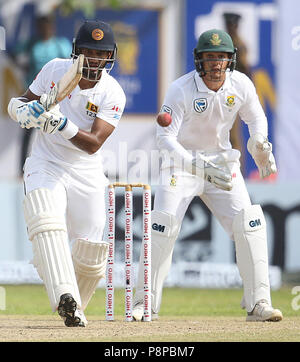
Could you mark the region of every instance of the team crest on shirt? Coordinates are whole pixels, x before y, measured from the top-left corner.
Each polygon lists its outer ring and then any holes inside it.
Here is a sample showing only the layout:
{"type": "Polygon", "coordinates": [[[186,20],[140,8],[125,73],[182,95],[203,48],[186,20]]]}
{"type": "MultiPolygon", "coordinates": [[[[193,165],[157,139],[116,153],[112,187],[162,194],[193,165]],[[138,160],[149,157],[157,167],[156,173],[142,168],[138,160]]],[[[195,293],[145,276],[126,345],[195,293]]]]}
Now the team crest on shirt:
{"type": "Polygon", "coordinates": [[[197,113],[201,113],[205,111],[207,108],[207,99],[205,98],[199,98],[194,100],[194,109],[197,113]]]}
{"type": "Polygon", "coordinates": [[[177,181],[177,179],[175,175],[172,175],[170,182],[170,186],[174,186],[175,188],[177,181]]]}
{"type": "Polygon", "coordinates": [[[226,103],[227,106],[229,107],[233,107],[235,104],[235,96],[227,96],[226,103]]]}

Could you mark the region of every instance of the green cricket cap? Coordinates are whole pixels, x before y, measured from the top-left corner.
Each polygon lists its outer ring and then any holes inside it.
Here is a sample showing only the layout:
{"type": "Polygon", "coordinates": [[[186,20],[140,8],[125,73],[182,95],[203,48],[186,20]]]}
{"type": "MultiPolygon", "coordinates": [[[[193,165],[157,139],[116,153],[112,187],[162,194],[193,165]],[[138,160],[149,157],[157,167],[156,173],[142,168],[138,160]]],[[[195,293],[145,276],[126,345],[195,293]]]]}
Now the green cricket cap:
{"type": "Polygon", "coordinates": [[[229,34],[222,30],[217,29],[213,29],[205,32],[201,34],[198,40],[197,45],[195,49],[195,53],[206,52],[223,52],[235,54],[235,49],[232,40],[229,34]]]}

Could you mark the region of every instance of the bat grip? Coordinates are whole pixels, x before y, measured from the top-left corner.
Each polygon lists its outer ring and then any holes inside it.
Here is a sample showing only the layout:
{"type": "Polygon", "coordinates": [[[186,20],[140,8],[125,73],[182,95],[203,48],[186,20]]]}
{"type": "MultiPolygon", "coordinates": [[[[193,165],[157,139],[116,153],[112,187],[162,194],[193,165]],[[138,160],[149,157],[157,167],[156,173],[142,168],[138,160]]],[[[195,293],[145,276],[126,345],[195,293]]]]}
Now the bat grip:
{"type": "Polygon", "coordinates": [[[44,108],[48,111],[52,108],[57,104],[56,100],[58,89],[56,84],[50,91],[48,94],[44,93],[40,98],[40,102],[44,108]]]}

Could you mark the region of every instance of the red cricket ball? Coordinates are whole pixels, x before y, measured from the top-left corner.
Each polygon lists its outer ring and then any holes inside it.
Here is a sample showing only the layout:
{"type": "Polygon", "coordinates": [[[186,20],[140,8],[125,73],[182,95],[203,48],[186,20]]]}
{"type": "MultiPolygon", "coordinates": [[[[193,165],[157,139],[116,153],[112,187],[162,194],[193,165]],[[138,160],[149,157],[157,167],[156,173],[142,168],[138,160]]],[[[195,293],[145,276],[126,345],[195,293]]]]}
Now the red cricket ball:
{"type": "Polygon", "coordinates": [[[157,118],[157,122],[160,126],[165,127],[169,126],[171,124],[172,120],[171,115],[168,113],[161,113],[159,114],[158,114],[157,118]]]}

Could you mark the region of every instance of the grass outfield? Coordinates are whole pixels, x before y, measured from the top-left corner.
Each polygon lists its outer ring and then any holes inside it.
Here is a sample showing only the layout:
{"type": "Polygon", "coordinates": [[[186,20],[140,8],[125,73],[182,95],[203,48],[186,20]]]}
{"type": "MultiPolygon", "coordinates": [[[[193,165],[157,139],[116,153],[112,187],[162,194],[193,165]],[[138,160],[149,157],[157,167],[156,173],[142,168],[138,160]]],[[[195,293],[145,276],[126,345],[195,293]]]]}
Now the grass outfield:
{"type": "MultiPolygon", "coordinates": [[[[300,341],[300,310],[292,309],[292,302],[295,297],[292,293],[292,287],[285,287],[272,293],[273,306],[282,310],[284,317],[283,321],[278,323],[245,323],[245,311],[241,309],[239,305],[242,295],[242,289],[228,289],[224,290],[204,289],[165,288],[159,320],[148,323],[124,323],[124,289],[116,290],[115,297],[115,311],[116,321],[112,322],[105,321],[105,290],[101,288],[97,290],[86,311],[86,315],[89,322],[87,328],[66,328],[57,314],[51,312],[47,295],[43,286],[39,285],[4,286],[6,294],[6,310],[0,310],[0,341],[101,341],[106,342],[113,341],[130,342],[134,341],[161,342],[172,341],[176,342],[221,341],[300,341]]],[[[295,305],[300,305],[299,300],[295,305]]]]}

